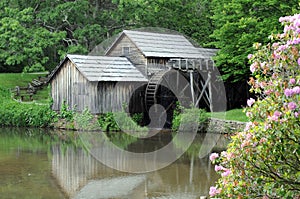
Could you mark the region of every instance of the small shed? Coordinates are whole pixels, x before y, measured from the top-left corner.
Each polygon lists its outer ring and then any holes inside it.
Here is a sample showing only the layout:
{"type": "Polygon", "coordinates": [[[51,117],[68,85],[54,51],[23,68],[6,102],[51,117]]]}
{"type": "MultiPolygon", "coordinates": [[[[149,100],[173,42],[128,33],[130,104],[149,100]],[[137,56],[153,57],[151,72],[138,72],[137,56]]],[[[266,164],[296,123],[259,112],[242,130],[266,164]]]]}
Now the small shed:
{"type": "Polygon", "coordinates": [[[143,102],[141,99],[141,93],[138,92],[140,87],[147,84],[148,80],[144,76],[126,57],[91,56],[75,55],[68,54],[64,59],[53,71],[49,77],[49,81],[51,85],[51,93],[53,101],[53,110],[59,111],[64,101],[70,108],[74,108],[80,112],[86,108],[88,108],[92,114],[104,113],[114,111],[121,111],[123,103],[131,103],[135,105],[130,107],[132,107],[131,112],[143,112],[143,102]]]}

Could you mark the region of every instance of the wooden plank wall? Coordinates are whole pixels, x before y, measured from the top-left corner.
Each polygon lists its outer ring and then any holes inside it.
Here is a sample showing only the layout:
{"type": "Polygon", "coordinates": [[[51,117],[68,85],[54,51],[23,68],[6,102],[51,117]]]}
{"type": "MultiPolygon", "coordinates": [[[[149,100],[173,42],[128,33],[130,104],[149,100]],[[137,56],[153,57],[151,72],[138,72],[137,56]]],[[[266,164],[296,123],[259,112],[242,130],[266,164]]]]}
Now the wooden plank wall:
{"type": "Polygon", "coordinates": [[[122,105],[132,103],[136,105],[131,108],[134,112],[143,112],[143,100],[141,99],[140,92],[134,92],[142,83],[124,82],[90,82],[80,73],[72,62],[68,60],[63,65],[61,68],[53,78],[51,84],[51,93],[53,100],[53,110],[59,111],[64,100],[70,108],[76,107],[76,111],[82,112],[86,107],[92,112],[90,113],[96,114],[122,110],[122,105]],[[138,96],[132,97],[133,94],[138,96]]]}
{"type": "Polygon", "coordinates": [[[90,89],[93,85],[82,75],[71,61],[67,60],[53,78],[51,82],[51,94],[53,101],[53,107],[52,105],[53,110],[59,111],[64,100],[70,108],[74,108],[76,105],[76,110],[81,111],[86,107],[89,107],[90,101],[89,94],[96,94],[95,92],[91,92],[90,89]]]}
{"type": "Polygon", "coordinates": [[[129,55],[127,56],[126,56],[145,76],[146,74],[146,66],[147,60],[141,52],[129,38],[125,35],[123,35],[119,42],[115,44],[115,45],[110,51],[107,55],[110,56],[124,56],[123,53],[123,47],[129,47],[130,49],[129,55]]]}
{"type": "Polygon", "coordinates": [[[97,99],[94,101],[99,103],[94,105],[95,111],[95,112],[102,113],[110,112],[121,111],[124,103],[127,106],[131,105],[130,108],[130,112],[138,113],[139,112],[143,112],[144,108],[143,104],[143,100],[141,97],[141,90],[139,86],[145,87],[140,83],[126,82],[99,82],[98,85],[98,92],[97,99]],[[134,106],[133,106],[130,104],[134,104],[134,106]],[[134,92],[137,91],[139,92],[134,92]]]}

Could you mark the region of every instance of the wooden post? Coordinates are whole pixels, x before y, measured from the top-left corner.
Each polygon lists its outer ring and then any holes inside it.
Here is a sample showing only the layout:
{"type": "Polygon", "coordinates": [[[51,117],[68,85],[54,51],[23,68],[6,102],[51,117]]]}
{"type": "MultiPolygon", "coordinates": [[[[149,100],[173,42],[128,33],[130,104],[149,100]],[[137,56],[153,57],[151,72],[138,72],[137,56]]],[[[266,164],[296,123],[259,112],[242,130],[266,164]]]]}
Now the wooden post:
{"type": "Polygon", "coordinates": [[[209,93],[209,97],[210,107],[210,111],[213,112],[213,105],[212,101],[213,103],[212,88],[211,76],[211,72],[209,69],[208,73],[208,77],[209,81],[208,85],[209,93]]]}
{"type": "Polygon", "coordinates": [[[193,71],[192,70],[188,72],[190,72],[190,82],[191,90],[192,100],[193,106],[195,106],[195,102],[194,91],[194,84],[193,75],[193,71]]]}

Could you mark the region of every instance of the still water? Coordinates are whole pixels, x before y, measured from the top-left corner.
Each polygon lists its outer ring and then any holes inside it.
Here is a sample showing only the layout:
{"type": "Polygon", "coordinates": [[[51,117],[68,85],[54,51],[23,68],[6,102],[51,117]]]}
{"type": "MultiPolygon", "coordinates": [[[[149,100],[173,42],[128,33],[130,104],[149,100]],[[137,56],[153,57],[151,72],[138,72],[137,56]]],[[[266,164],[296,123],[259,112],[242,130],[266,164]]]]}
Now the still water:
{"type": "MultiPolygon", "coordinates": [[[[93,153],[93,150],[78,133],[72,132],[53,131],[41,129],[30,129],[0,128],[0,198],[28,198],[32,199],[39,198],[48,199],[72,198],[77,199],[81,198],[106,199],[158,199],[197,198],[208,195],[209,187],[215,183],[219,176],[214,171],[214,166],[208,161],[208,155],[199,158],[199,150],[202,146],[214,144],[212,151],[224,150],[228,141],[225,137],[214,134],[207,135],[198,133],[189,150],[173,163],[168,166],[158,170],[144,173],[134,173],[116,170],[101,163],[93,153]],[[209,142],[211,138],[215,142],[209,142]]],[[[118,147],[127,151],[145,153],[158,149],[171,142],[174,148],[180,148],[180,144],[172,142],[173,133],[164,132],[147,139],[134,139],[121,133],[116,133],[105,135],[118,147]]],[[[139,160],[124,156],[115,156],[103,148],[98,147],[96,151],[101,151],[102,156],[123,168],[129,166],[142,164],[139,160]]],[[[162,160],[154,162],[159,165],[162,160]]],[[[86,132],[80,132],[82,136],[86,132]]],[[[151,162],[144,162],[146,165],[151,162]]]]}

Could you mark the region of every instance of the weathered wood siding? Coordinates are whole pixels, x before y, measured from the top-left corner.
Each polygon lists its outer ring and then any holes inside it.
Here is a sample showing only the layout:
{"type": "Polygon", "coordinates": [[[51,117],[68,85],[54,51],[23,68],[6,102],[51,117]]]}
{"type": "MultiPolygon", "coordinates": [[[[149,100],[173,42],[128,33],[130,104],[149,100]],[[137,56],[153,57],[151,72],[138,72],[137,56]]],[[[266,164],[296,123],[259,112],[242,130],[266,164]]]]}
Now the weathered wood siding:
{"type": "Polygon", "coordinates": [[[93,96],[97,95],[97,84],[89,81],[81,74],[72,62],[68,60],[63,65],[53,78],[51,82],[51,93],[53,100],[53,104],[52,108],[57,111],[60,110],[64,100],[70,108],[76,108],[77,111],[81,111],[85,108],[90,108],[88,109],[92,110],[96,107],[90,106],[93,104],[91,100],[92,100],[93,96]]]}
{"type": "Polygon", "coordinates": [[[113,112],[117,111],[121,111],[122,109],[123,104],[126,104],[127,106],[131,105],[129,110],[131,112],[135,113],[139,113],[144,111],[143,99],[141,96],[141,91],[140,86],[144,87],[141,83],[123,82],[99,82],[98,85],[98,92],[97,99],[95,99],[96,107],[97,107],[96,111],[100,113],[113,112]],[[133,107],[132,104],[133,104],[135,105],[133,107]]]}
{"type": "Polygon", "coordinates": [[[64,101],[65,101],[70,108],[75,108],[76,106],[76,111],[80,112],[87,108],[94,114],[104,113],[114,111],[121,111],[123,103],[130,104],[135,104],[135,106],[131,106],[131,112],[143,112],[144,109],[141,97],[139,92],[135,92],[140,85],[142,85],[141,83],[125,82],[91,82],[86,79],[75,66],[72,62],[68,60],[63,65],[53,78],[51,82],[51,93],[53,100],[53,110],[59,111],[64,101]]]}
{"type": "Polygon", "coordinates": [[[124,54],[123,51],[123,47],[129,47],[129,54],[127,55],[126,56],[145,76],[146,74],[146,66],[147,60],[142,53],[136,46],[126,35],[122,35],[120,39],[110,50],[107,54],[109,56],[125,56],[124,54]]]}

